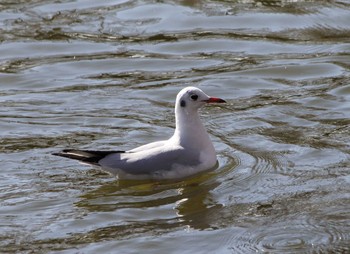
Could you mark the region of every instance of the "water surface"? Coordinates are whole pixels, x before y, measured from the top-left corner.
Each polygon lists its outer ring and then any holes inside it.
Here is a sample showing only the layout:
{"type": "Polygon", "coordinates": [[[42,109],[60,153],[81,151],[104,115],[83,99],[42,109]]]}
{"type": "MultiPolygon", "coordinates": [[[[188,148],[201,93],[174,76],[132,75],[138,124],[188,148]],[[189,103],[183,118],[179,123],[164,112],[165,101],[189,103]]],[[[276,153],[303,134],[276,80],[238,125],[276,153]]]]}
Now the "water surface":
{"type": "Polygon", "coordinates": [[[42,1],[5,2],[0,4],[0,120],[1,143],[0,150],[1,167],[0,190],[0,250],[5,253],[141,253],[270,253],[345,253],[350,251],[350,146],[350,56],[350,4],[346,1],[129,1],[42,1]],[[229,103],[203,108],[201,114],[218,154],[219,167],[214,171],[179,182],[119,181],[111,176],[69,160],[52,156],[51,153],[67,147],[85,149],[126,149],[169,137],[174,129],[174,100],[177,92],[185,86],[196,86],[213,96],[224,98],[229,103]]]}

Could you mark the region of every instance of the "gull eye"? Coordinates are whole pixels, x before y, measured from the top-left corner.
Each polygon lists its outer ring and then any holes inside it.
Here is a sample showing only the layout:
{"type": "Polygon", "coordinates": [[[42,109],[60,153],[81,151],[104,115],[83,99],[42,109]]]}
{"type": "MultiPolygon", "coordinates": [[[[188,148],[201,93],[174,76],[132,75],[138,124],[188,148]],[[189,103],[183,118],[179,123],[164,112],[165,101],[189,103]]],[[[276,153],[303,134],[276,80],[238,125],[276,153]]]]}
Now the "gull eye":
{"type": "Polygon", "coordinates": [[[198,95],[194,94],[190,96],[191,99],[195,101],[198,99],[198,95]]]}

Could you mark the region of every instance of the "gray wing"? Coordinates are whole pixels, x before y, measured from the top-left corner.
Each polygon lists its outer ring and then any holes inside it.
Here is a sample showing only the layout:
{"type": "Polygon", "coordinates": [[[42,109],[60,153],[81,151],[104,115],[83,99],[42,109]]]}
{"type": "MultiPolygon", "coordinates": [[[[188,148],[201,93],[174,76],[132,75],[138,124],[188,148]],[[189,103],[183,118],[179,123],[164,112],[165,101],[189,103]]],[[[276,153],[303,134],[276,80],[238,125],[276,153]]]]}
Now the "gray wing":
{"type": "Polygon", "coordinates": [[[144,145],[138,147],[128,151],[129,152],[139,152],[151,149],[158,148],[167,144],[167,140],[162,140],[164,141],[158,141],[154,142],[144,145]]]}
{"type": "Polygon", "coordinates": [[[181,147],[173,149],[168,149],[161,147],[162,148],[157,148],[136,152],[117,153],[108,155],[104,158],[100,160],[98,164],[103,168],[108,171],[117,175],[120,170],[127,174],[140,175],[148,174],[152,174],[159,171],[169,171],[175,167],[173,166],[194,166],[200,163],[199,156],[199,152],[193,151],[189,151],[181,147]]]}

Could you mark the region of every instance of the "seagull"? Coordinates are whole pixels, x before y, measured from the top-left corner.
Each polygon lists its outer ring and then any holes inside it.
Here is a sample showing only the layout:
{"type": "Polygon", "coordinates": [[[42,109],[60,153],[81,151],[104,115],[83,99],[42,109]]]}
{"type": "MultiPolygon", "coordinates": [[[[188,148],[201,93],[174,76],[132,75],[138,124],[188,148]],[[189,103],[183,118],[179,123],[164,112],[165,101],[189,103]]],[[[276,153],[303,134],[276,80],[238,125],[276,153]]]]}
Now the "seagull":
{"type": "Polygon", "coordinates": [[[194,87],[186,87],[179,92],[176,98],[175,109],[175,115],[176,125],[174,133],[168,140],[154,142],[126,151],[100,151],[86,150],[66,149],[53,155],[64,157],[76,160],[84,164],[95,166],[114,175],[119,179],[128,179],[137,180],[152,179],[156,180],[167,179],[176,179],[188,177],[201,172],[213,169],[217,163],[216,152],[207,132],[200,119],[198,111],[200,108],[209,103],[225,103],[225,100],[215,97],[211,97],[204,93],[201,89],[194,87]]]}

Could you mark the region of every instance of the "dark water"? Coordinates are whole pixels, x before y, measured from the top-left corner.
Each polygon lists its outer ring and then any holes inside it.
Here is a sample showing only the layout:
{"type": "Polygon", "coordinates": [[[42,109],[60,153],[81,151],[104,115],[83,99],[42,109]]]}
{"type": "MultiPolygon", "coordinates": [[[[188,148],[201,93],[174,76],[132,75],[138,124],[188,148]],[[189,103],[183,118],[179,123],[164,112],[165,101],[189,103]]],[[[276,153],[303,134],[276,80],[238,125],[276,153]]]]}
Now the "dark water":
{"type": "Polygon", "coordinates": [[[47,1],[0,1],[0,131],[1,135],[0,220],[0,249],[2,253],[261,253],[350,253],[350,53],[350,1],[135,1],[47,1]],[[126,149],[171,136],[174,126],[173,105],[177,91],[186,86],[198,86],[208,94],[226,99],[229,104],[203,108],[202,116],[218,153],[219,166],[215,171],[179,182],[152,182],[120,181],[99,171],[49,154],[67,147],[93,149],[126,149]]]}

